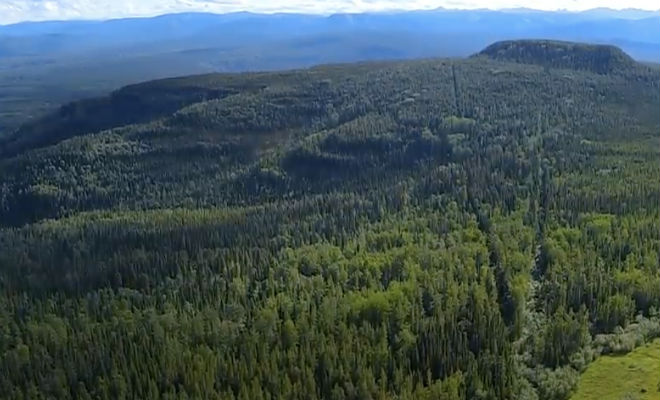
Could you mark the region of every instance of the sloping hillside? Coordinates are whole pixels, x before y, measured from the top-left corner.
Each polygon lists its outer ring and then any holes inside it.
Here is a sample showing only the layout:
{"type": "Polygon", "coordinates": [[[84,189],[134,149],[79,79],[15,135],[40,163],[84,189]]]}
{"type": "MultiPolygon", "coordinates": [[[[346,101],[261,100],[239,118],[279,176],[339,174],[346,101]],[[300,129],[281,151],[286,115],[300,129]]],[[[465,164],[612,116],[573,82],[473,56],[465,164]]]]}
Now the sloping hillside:
{"type": "MultiPolygon", "coordinates": [[[[660,13],[637,10],[595,10],[584,12],[541,12],[534,10],[459,10],[437,9],[425,11],[330,15],[232,13],[228,14],[189,13],[105,21],[55,21],[0,25],[0,136],[10,134],[24,122],[33,120],[69,101],[105,94],[127,84],[166,77],[217,72],[234,72],[299,68],[328,63],[391,59],[411,59],[427,57],[465,57],[483,48],[494,40],[527,37],[590,41],[618,45],[637,60],[660,62],[660,13]]],[[[11,17],[0,10],[0,20],[11,17]]]]}
{"type": "Polygon", "coordinates": [[[476,55],[486,57],[495,60],[537,65],[548,67],[581,70],[602,74],[617,72],[630,72],[636,68],[636,64],[634,60],[617,47],[609,45],[596,45],[558,41],[538,40],[517,40],[496,42],[476,55]]]}
{"type": "Polygon", "coordinates": [[[24,129],[0,148],[0,387],[8,398],[203,398],[460,399],[567,399],[580,371],[595,355],[593,335],[611,334],[612,341],[636,319],[651,319],[660,305],[658,255],[660,251],[657,163],[660,143],[660,76],[644,66],[607,74],[477,58],[462,60],[434,60],[337,65],[277,73],[204,75],[150,82],[121,89],[109,97],[76,103],[24,129]]]}

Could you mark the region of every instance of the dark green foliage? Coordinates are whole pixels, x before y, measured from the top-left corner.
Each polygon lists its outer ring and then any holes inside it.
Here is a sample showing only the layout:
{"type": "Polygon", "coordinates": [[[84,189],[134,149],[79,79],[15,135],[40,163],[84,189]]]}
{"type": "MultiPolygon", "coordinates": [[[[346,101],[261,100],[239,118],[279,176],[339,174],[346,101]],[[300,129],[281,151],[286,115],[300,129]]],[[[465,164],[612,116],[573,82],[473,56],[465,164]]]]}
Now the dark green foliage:
{"type": "Polygon", "coordinates": [[[589,71],[600,74],[606,74],[614,72],[629,72],[637,68],[634,60],[620,49],[610,45],[596,45],[558,41],[538,40],[500,41],[491,45],[477,55],[497,60],[540,65],[546,67],[582,70],[589,71]]]}
{"type": "Polygon", "coordinates": [[[660,307],[658,148],[658,77],[642,68],[631,74],[605,75],[475,59],[334,66],[287,73],[201,76],[148,83],[117,91],[136,94],[145,114],[114,113],[136,103],[114,97],[116,108],[85,109],[73,119],[66,117],[31,137],[29,126],[0,161],[0,376],[1,398],[155,398],[500,399],[523,398],[563,399],[570,393],[579,369],[591,360],[592,336],[630,328],[660,307]],[[91,130],[69,129],[78,120],[91,130]]]}
{"type": "Polygon", "coordinates": [[[234,93],[231,89],[220,90],[206,87],[180,86],[163,81],[162,86],[151,86],[147,84],[126,87],[113,93],[106,98],[83,100],[62,106],[58,111],[43,118],[25,125],[9,136],[0,140],[0,154],[6,157],[18,154],[28,149],[47,146],[76,135],[95,132],[132,123],[145,122],[170,114],[189,104],[211,99],[221,98],[234,93]]]}

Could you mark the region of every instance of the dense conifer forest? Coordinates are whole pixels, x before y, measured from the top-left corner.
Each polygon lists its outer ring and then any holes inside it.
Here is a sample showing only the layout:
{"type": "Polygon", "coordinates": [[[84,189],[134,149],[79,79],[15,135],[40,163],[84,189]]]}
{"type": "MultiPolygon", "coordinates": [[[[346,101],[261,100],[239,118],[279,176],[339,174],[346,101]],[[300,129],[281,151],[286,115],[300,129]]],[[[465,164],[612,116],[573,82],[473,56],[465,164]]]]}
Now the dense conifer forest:
{"type": "Polygon", "coordinates": [[[0,399],[567,399],[587,365],[602,353],[625,353],[660,335],[660,170],[660,74],[611,48],[521,41],[468,58],[326,66],[287,72],[208,75],[155,81],[123,88],[104,98],[72,103],[0,141],[0,399]]]}

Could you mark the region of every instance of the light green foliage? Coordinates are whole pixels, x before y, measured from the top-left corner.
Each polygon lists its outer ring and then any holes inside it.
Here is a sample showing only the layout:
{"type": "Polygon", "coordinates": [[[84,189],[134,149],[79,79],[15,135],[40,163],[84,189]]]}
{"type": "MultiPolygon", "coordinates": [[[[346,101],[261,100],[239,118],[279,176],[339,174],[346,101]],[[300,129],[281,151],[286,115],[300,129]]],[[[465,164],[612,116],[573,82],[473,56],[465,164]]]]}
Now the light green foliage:
{"type": "Polygon", "coordinates": [[[590,365],[581,377],[575,394],[571,396],[571,400],[619,400],[626,399],[655,400],[660,398],[660,340],[656,340],[649,344],[638,348],[624,356],[603,356],[590,365]]]}

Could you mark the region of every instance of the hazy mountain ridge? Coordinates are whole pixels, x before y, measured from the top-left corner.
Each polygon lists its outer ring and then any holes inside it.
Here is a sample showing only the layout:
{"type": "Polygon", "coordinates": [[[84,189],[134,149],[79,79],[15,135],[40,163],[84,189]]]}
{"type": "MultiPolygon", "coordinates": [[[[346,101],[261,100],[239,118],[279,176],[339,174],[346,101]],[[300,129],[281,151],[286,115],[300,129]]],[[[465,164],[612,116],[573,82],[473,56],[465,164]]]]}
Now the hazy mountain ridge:
{"type": "Polygon", "coordinates": [[[546,12],[525,9],[508,11],[474,10],[439,10],[390,13],[338,14],[328,16],[297,14],[259,14],[247,13],[215,14],[195,13],[173,14],[150,18],[134,18],[103,21],[65,21],[39,22],[0,26],[0,35],[12,38],[33,38],[32,45],[15,50],[17,55],[33,54],[42,55],[61,51],[57,48],[39,47],[39,40],[59,40],[66,44],[75,37],[80,41],[68,50],[80,51],[92,44],[97,47],[165,40],[175,38],[189,40],[195,38],[198,42],[222,45],[222,34],[226,32],[249,36],[231,38],[237,44],[256,36],[269,41],[272,37],[260,34],[275,34],[277,38],[301,35],[306,36],[348,29],[381,30],[409,30],[420,33],[455,33],[480,31],[498,35],[526,33],[526,37],[554,35],[563,36],[588,34],[584,41],[622,39],[635,40],[641,42],[657,42],[659,28],[649,30],[660,16],[655,13],[641,11],[637,18],[626,17],[625,13],[612,10],[607,13],[595,11],[578,13],[546,12]],[[570,28],[575,32],[560,32],[555,29],[560,26],[570,28]],[[259,26],[259,35],[252,35],[255,26],[259,26]]]}

